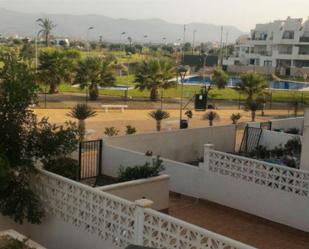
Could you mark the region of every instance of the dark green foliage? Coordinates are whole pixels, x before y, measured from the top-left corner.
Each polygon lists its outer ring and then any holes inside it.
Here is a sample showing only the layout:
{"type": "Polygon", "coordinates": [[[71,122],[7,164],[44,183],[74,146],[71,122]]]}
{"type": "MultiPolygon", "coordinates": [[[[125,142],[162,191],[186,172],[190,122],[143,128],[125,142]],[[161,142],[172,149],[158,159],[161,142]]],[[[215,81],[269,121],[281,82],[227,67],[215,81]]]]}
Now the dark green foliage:
{"type": "Polygon", "coordinates": [[[42,51],[39,56],[38,79],[39,77],[40,82],[44,83],[49,85],[50,89],[49,88],[49,93],[57,93],[57,86],[63,81],[72,81],[72,73],[75,68],[75,61],[81,57],[79,53],[73,50],[63,50],[65,51],[50,49],[50,50],[42,51]]]}
{"type": "Polygon", "coordinates": [[[284,146],[280,145],[276,147],[273,149],[269,150],[264,146],[258,146],[255,150],[251,152],[248,156],[252,158],[265,160],[268,161],[274,161],[277,163],[281,163],[289,167],[296,168],[300,167],[299,166],[299,161],[301,150],[301,143],[300,139],[290,139],[284,146]]]}
{"type": "Polygon", "coordinates": [[[256,149],[257,150],[255,150],[250,153],[250,157],[252,157],[260,159],[265,159],[270,158],[271,152],[264,146],[259,145],[256,149]]]}
{"type": "Polygon", "coordinates": [[[153,158],[151,163],[147,162],[143,165],[139,166],[129,167],[124,168],[123,166],[120,167],[120,171],[119,172],[118,177],[120,181],[128,181],[141,179],[158,176],[162,170],[163,172],[164,168],[163,161],[158,157],[155,158],[153,158]]]}
{"type": "Polygon", "coordinates": [[[9,178],[8,185],[4,188],[0,190],[0,211],[4,216],[8,216],[16,222],[22,224],[26,220],[34,224],[39,224],[44,216],[44,211],[42,206],[38,197],[29,187],[31,179],[31,176],[35,169],[28,167],[22,167],[22,166],[17,169],[10,170],[8,180],[9,178]]]}
{"type": "Polygon", "coordinates": [[[89,94],[91,100],[97,100],[99,93],[98,87],[110,86],[114,85],[116,80],[112,66],[112,60],[108,59],[103,59],[99,57],[87,57],[79,62],[76,71],[76,76],[74,82],[75,83],[80,85],[81,89],[88,88],[89,94]]]}
{"type": "Polygon", "coordinates": [[[72,124],[68,124],[68,127],[56,126],[49,124],[45,118],[39,123],[33,111],[29,109],[29,105],[36,102],[36,97],[37,87],[35,83],[35,76],[30,66],[26,63],[13,51],[7,51],[0,54],[0,60],[4,65],[0,70],[0,150],[1,154],[0,159],[0,212],[4,215],[9,217],[19,223],[26,221],[30,223],[40,223],[44,213],[39,198],[31,189],[31,182],[36,173],[34,165],[37,161],[46,162],[64,154],[71,153],[76,147],[76,127],[72,124]]]}
{"type": "Polygon", "coordinates": [[[53,160],[48,161],[44,166],[45,169],[54,173],[73,180],[79,180],[79,164],[77,160],[71,158],[65,157],[61,157],[53,160]]]}
{"type": "Polygon", "coordinates": [[[291,155],[298,154],[302,153],[301,152],[302,147],[300,139],[295,139],[297,138],[290,140],[286,143],[284,147],[287,153],[291,155]]]}
{"type": "Polygon", "coordinates": [[[166,89],[176,86],[176,82],[171,80],[175,75],[175,68],[173,64],[169,61],[160,59],[150,59],[139,64],[136,72],[135,79],[136,86],[134,87],[141,91],[148,90],[150,91],[150,100],[155,101],[159,100],[159,94],[158,90],[161,88],[166,89]]]}
{"type": "Polygon", "coordinates": [[[104,133],[105,135],[110,136],[117,136],[119,134],[119,130],[114,127],[106,127],[104,133]]]}
{"type": "Polygon", "coordinates": [[[285,133],[297,135],[300,133],[299,129],[295,128],[291,128],[286,130],[285,129],[285,133]]]}
{"type": "Polygon", "coordinates": [[[130,125],[127,125],[126,128],[126,135],[129,135],[137,133],[136,132],[136,128],[130,125]]]}
{"type": "Polygon", "coordinates": [[[67,116],[80,120],[85,120],[91,117],[93,117],[97,115],[97,112],[92,109],[89,105],[85,104],[77,104],[77,105],[73,107],[71,111],[67,114],[67,116]]]}
{"type": "Polygon", "coordinates": [[[265,90],[267,87],[266,81],[264,77],[262,75],[255,72],[248,72],[241,76],[241,82],[238,86],[238,90],[247,95],[247,102],[252,101],[254,96],[263,94],[265,90]]]}
{"type": "Polygon", "coordinates": [[[46,118],[43,118],[37,125],[35,130],[33,130],[31,134],[35,139],[33,143],[34,149],[35,147],[34,155],[44,164],[57,158],[62,157],[71,153],[77,149],[78,141],[78,137],[77,139],[79,133],[77,128],[74,123],[66,123],[66,126],[59,126],[54,124],[50,124],[46,118]]]}

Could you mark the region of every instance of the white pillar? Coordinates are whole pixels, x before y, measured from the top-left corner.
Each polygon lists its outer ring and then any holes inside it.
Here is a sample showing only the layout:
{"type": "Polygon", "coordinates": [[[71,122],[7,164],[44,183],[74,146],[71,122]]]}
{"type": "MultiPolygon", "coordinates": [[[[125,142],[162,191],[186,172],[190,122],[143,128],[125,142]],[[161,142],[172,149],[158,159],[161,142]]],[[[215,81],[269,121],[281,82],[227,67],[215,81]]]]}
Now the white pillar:
{"type": "Polygon", "coordinates": [[[309,171],[309,108],[305,109],[304,121],[303,132],[302,141],[302,145],[301,160],[300,169],[309,171]]]}
{"type": "Polygon", "coordinates": [[[214,149],[214,144],[204,144],[204,163],[202,165],[204,166],[202,166],[204,170],[208,170],[209,168],[209,152],[214,149]]]}
{"type": "Polygon", "coordinates": [[[134,244],[137,245],[143,246],[143,236],[144,218],[144,209],[146,208],[150,208],[153,206],[154,202],[150,200],[146,199],[135,200],[136,209],[135,216],[135,239],[134,244]]]}

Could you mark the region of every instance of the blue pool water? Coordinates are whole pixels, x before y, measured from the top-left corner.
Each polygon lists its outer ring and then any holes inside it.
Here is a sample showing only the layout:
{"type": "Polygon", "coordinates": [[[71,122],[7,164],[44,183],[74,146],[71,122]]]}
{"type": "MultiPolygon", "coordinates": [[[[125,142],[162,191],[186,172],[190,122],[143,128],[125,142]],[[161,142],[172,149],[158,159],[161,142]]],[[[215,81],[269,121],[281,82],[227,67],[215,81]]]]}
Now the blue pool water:
{"type": "MultiPolygon", "coordinates": [[[[298,82],[286,81],[274,81],[270,82],[271,89],[290,90],[301,90],[301,89],[309,87],[309,83],[298,82]]],[[[184,84],[193,85],[209,85],[211,81],[210,77],[194,76],[189,76],[191,77],[187,77],[184,81],[184,84]]],[[[241,78],[231,77],[228,81],[228,87],[235,87],[241,82],[241,78]]]]}

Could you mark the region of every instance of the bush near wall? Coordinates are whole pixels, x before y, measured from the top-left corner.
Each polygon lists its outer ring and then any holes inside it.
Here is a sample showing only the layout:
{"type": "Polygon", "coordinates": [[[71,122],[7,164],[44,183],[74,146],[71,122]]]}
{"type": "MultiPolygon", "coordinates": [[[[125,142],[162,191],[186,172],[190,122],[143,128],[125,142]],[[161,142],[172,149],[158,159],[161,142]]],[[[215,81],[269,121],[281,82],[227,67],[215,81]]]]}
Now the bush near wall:
{"type": "Polygon", "coordinates": [[[154,158],[153,158],[151,163],[147,161],[144,165],[138,166],[128,167],[124,168],[122,165],[120,168],[118,176],[119,180],[123,182],[126,181],[130,181],[135,180],[148,178],[152,177],[159,176],[160,172],[164,170],[163,161],[158,157],[154,158]]]}

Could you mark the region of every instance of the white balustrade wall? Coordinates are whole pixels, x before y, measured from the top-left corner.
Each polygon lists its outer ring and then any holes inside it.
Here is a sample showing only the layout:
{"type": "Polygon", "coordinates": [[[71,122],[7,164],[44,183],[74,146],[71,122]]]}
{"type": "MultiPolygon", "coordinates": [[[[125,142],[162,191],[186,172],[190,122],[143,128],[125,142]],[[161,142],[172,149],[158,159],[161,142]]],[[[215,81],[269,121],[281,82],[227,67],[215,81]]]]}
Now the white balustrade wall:
{"type": "MultiPolygon", "coordinates": [[[[308,193],[309,189],[309,172],[289,168],[281,166],[217,151],[205,146],[204,163],[200,163],[199,167],[173,161],[162,158],[165,168],[164,173],[170,175],[170,190],[179,193],[194,197],[208,200],[237,209],[280,223],[287,225],[309,232],[309,198],[308,193]]],[[[141,153],[105,144],[103,147],[103,165],[102,172],[112,176],[116,176],[121,164],[124,167],[137,165],[141,165],[152,158],[148,157],[141,153]]]]}
{"type": "MultiPolygon", "coordinates": [[[[227,248],[232,249],[254,249],[249,246],[182,221],[160,213],[154,210],[141,207],[134,203],[62,177],[46,171],[40,170],[34,181],[34,189],[41,199],[47,214],[47,216],[40,225],[32,225],[28,224],[14,228],[43,245],[50,249],[65,249],[69,248],[80,249],[90,248],[92,249],[107,248],[111,249],[124,248],[129,244],[152,246],[159,248],[168,248],[203,249],[214,248],[223,249],[227,248]]],[[[0,229],[6,229],[10,224],[7,218],[0,216],[0,229]]]]}

